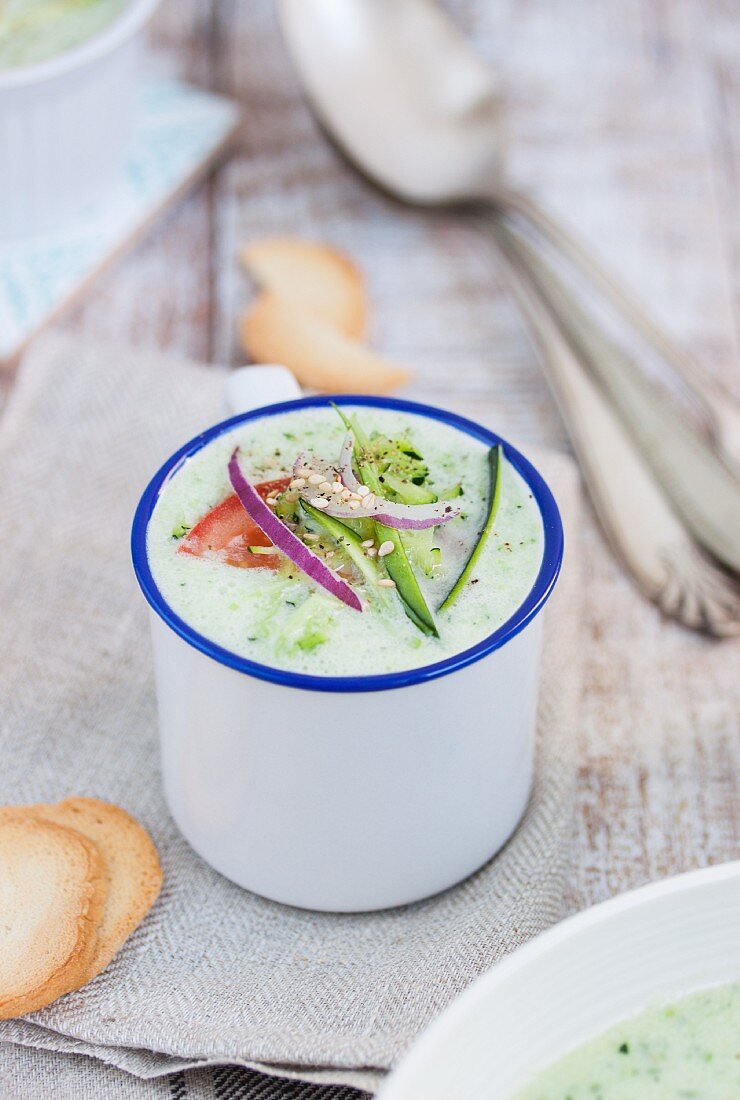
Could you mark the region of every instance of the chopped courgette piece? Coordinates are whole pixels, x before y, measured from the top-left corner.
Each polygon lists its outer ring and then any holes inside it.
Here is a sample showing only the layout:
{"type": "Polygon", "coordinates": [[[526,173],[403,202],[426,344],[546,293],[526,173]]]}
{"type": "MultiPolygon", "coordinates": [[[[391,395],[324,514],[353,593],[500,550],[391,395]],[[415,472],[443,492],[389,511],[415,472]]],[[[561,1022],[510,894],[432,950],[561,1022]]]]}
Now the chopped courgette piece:
{"type": "Polygon", "coordinates": [[[462,484],[458,482],[440,494],[440,499],[446,500],[455,499],[463,494],[463,488],[462,484]]]}
{"type": "Polygon", "coordinates": [[[277,653],[289,652],[296,648],[306,651],[311,651],[328,640],[327,630],[332,623],[334,604],[324,593],[314,592],[294,611],[290,615],[275,640],[275,649],[277,653]]]}
{"type": "Polygon", "coordinates": [[[498,444],[490,449],[488,454],[489,476],[489,492],[486,519],[465,565],[451,589],[438,609],[439,612],[450,607],[457,598],[467,582],[482,552],[493,527],[499,505],[503,459],[502,446],[498,444]]]}
{"type": "Polygon", "coordinates": [[[387,470],[379,479],[382,483],[384,495],[408,505],[422,505],[436,502],[438,498],[434,492],[423,484],[416,484],[411,480],[398,477],[387,470]],[[390,489],[390,494],[386,491],[390,489]]]}
{"type": "Polygon", "coordinates": [[[412,564],[418,568],[427,576],[432,576],[441,561],[441,549],[436,543],[436,528],[428,528],[423,530],[406,532],[405,537],[406,547],[410,554],[412,564]]]}

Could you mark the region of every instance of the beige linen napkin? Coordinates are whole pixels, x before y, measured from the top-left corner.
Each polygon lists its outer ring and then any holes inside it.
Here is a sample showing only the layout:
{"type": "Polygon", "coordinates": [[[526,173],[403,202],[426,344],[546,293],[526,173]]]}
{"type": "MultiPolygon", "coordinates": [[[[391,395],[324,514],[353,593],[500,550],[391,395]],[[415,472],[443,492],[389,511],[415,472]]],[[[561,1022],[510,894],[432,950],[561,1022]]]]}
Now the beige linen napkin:
{"type": "MultiPolygon", "coordinates": [[[[220,877],[190,850],[167,814],[160,787],[154,694],[145,609],[130,568],[128,544],[131,513],[148,478],[175,447],[221,416],[221,371],[150,354],[56,339],[39,344],[25,364],[0,426],[0,512],[4,526],[0,597],[0,697],[2,701],[0,802],[54,801],[76,792],[119,802],[150,828],[163,860],[165,879],[160,901],[108,969],[88,986],[29,1018],[0,1024],[0,1041],[37,1050],[36,1073],[49,1077],[49,1095],[61,1096],[74,1054],[83,1053],[148,1080],[197,1064],[253,1065],[267,1073],[373,1089],[425,1025],[478,975],[560,916],[570,828],[579,683],[576,477],[571,462],[554,454],[539,457],[564,513],[569,550],[563,577],[547,613],[536,782],[525,820],[502,854],[465,883],[429,901],[381,914],[336,916],[299,911],[258,898],[220,877]]],[[[115,1096],[151,1095],[140,1083],[118,1074],[115,1096]]],[[[78,1096],[97,1064],[83,1058],[69,1094],[78,1096]]],[[[28,1054],[0,1045],[9,1073],[28,1054]]],[[[235,1095],[199,1079],[208,1096],[235,1095]]],[[[284,1084],[259,1096],[292,1094],[284,1084]]]]}

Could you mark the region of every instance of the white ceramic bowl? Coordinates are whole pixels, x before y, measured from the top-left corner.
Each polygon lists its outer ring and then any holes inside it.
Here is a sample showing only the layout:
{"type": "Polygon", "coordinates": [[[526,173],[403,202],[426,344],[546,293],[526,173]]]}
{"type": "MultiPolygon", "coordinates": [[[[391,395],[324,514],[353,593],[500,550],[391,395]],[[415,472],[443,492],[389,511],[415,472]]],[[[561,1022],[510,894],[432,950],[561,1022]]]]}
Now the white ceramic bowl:
{"type": "Polygon", "coordinates": [[[100,32],[75,47],[40,63],[0,71],[0,238],[22,236],[64,226],[65,220],[82,211],[114,185],[121,171],[130,136],[133,113],[136,69],[143,28],[159,0],[130,0],[119,16],[100,32]]]}
{"type": "Polygon", "coordinates": [[[652,1001],[676,998],[706,986],[740,980],[740,862],[733,862],[671,878],[623,895],[565,921],[518,950],[476,982],[427,1029],[380,1091],[380,1100],[507,1100],[537,1072],[572,1048],[642,1010],[652,1001]]]}
{"type": "MultiPolygon", "coordinates": [[[[293,673],[237,657],[196,632],[172,611],[157,589],[146,558],[146,528],[162,487],[174,472],[213,438],[234,426],[294,408],[329,404],[329,397],[271,405],[225,421],[190,442],[164,464],[145,491],[133,522],[132,549],[135,571],[151,610],[164,788],[172,815],[188,841],[212,866],[241,885],[275,900],[319,910],[354,911],[385,908],[417,900],[449,887],[477,869],[503,845],[519,822],[530,794],[541,631],[541,611],[556,581],[562,556],[562,529],[556,504],[538,472],[508,444],[505,455],[530,485],[543,517],[545,537],[543,563],[531,592],[513,616],[483,642],[437,664],[387,675],[320,677],[293,673]]],[[[480,426],[437,409],[389,399],[335,397],[337,403],[405,410],[442,421],[490,445],[500,441],[480,426]]]]}

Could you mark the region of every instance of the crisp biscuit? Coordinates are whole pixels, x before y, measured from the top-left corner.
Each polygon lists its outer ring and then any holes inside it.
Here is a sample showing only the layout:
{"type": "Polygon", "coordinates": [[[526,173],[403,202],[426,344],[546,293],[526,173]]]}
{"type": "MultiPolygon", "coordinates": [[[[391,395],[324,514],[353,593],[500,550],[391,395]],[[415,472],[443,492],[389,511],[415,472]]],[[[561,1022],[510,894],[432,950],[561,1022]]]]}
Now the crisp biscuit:
{"type": "Polygon", "coordinates": [[[369,307],[361,272],[348,256],[325,244],[288,237],[270,237],[246,244],[240,251],[241,262],[261,287],[308,310],[332,327],[352,338],[359,339],[365,334],[369,307]]]}
{"type": "Polygon", "coordinates": [[[98,942],[89,977],[93,977],[105,968],[126,940],[142,921],[158,896],[162,881],[162,872],[158,854],[148,833],[136,820],[118,806],[94,798],[72,797],[53,805],[40,804],[27,807],[27,812],[37,817],[76,829],[98,847],[103,857],[107,874],[107,898],[98,930],[98,942]]]}
{"type": "Polygon", "coordinates": [[[410,378],[406,368],[379,356],[360,343],[339,332],[310,311],[271,292],[263,292],[242,319],[241,328],[242,346],[255,362],[276,362],[286,365],[302,385],[327,392],[342,393],[387,394],[402,385],[410,378]]]}
{"type": "Polygon", "coordinates": [[[0,1019],[16,1017],[39,1009],[86,982],[97,950],[97,928],[105,905],[106,881],[104,861],[95,844],[73,829],[7,807],[0,816],[0,1019]]]}

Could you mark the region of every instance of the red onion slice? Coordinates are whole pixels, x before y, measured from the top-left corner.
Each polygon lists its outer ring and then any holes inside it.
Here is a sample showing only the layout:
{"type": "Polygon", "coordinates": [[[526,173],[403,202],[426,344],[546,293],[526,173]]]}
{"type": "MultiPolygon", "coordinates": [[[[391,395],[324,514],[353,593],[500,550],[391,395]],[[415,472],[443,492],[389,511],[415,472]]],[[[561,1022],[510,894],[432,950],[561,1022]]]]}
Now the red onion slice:
{"type": "Polygon", "coordinates": [[[344,484],[350,491],[357,492],[361,484],[356,478],[352,467],[352,463],[355,443],[353,434],[349,431],[345,436],[340,452],[339,461],[339,469],[340,475],[344,484]]]}
{"type": "Polygon", "coordinates": [[[241,471],[238,460],[239,450],[238,446],[232,454],[228,467],[230,482],[243,507],[268,538],[304,573],[349,607],[362,612],[362,604],[357,594],[348,583],[335,573],[302,542],[270,509],[241,471]]]}

